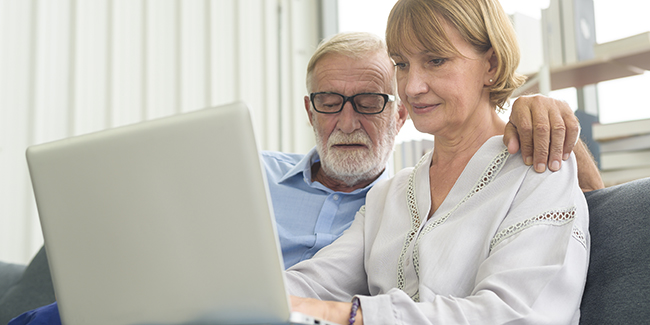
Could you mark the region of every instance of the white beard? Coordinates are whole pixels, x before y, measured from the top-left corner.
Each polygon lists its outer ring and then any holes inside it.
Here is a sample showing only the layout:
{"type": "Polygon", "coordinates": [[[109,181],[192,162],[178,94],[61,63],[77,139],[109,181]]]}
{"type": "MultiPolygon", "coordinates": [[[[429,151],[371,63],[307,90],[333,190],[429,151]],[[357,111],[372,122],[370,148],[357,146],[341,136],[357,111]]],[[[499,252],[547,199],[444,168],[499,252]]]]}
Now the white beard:
{"type": "Polygon", "coordinates": [[[388,126],[388,130],[382,134],[376,146],[372,142],[370,138],[366,132],[360,129],[350,134],[346,134],[336,129],[329,137],[326,144],[323,143],[316,120],[313,126],[316,136],[317,151],[321,160],[321,167],[324,173],[329,177],[340,181],[344,183],[348,186],[353,186],[362,182],[375,179],[385,169],[388,158],[393,149],[394,141],[396,134],[396,120],[391,118],[388,126]],[[367,147],[354,150],[340,150],[332,146],[338,144],[346,144],[351,143],[363,144],[367,147]]]}

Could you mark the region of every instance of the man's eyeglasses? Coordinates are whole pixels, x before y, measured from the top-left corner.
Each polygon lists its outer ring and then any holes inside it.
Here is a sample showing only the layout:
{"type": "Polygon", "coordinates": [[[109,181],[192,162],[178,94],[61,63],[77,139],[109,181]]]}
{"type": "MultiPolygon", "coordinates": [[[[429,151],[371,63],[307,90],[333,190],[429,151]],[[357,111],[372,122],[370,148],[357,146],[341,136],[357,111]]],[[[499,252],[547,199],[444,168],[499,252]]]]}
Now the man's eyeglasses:
{"type": "Polygon", "coordinates": [[[320,113],[327,114],[333,114],[341,112],[346,102],[350,101],[354,110],[358,113],[363,114],[378,114],[382,112],[389,101],[393,101],[396,99],[393,95],[377,93],[360,93],[349,97],[338,93],[330,92],[318,92],[310,94],[310,99],[315,110],[320,113]]]}

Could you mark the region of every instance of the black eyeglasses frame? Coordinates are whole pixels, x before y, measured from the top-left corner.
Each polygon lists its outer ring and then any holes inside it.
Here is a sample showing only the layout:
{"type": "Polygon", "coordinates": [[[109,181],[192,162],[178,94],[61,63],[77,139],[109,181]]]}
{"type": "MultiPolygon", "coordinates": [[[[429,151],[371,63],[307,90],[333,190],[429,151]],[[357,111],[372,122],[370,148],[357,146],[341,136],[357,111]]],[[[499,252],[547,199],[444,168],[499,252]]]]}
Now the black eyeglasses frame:
{"type": "Polygon", "coordinates": [[[323,114],[335,114],[341,112],[343,108],[348,101],[352,104],[354,111],[360,114],[367,115],[372,115],[379,114],[383,112],[387,103],[389,102],[395,101],[395,97],[394,95],[379,93],[359,93],[352,96],[346,96],[342,94],[334,92],[315,92],[310,94],[310,99],[312,106],[316,112],[323,114]],[[354,101],[354,98],[360,95],[381,95],[384,99],[384,104],[381,110],[377,112],[368,113],[366,112],[362,112],[358,110],[354,101]],[[330,112],[319,111],[314,103],[314,97],[320,94],[332,94],[341,96],[343,99],[342,105],[338,111],[330,112]]]}

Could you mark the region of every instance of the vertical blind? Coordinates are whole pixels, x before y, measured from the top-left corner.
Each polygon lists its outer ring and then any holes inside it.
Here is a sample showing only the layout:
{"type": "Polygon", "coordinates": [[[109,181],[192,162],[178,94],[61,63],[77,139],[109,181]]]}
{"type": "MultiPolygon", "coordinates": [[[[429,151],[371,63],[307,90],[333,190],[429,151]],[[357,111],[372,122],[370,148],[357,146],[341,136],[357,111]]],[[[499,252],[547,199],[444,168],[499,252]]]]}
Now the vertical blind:
{"type": "Polygon", "coordinates": [[[0,8],[0,261],[27,263],[43,242],[24,154],[26,146],[240,100],[250,105],[261,149],[305,152],[313,146],[313,136],[303,106],[305,68],[319,38],[318,1],[304,0],[2,0],[0,8]]]}

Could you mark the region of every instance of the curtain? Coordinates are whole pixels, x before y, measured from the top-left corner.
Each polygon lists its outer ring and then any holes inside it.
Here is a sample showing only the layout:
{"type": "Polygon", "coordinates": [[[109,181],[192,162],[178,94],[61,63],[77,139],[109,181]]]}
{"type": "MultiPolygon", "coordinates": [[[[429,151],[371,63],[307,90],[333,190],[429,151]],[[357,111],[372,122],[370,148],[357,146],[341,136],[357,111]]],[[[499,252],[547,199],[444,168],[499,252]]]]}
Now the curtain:
{"type": "Polygon", "coordinates": [[[251,108],[260,147],[264,149],[306,153],[313,145],[313,134],[303,107],[306,65],[319,39],[319,2],[303,0],[2,0],[0,8],[0,261],[27,263],[43,243],[24,153],[28,146],[86,133],[241,100],[251,108]]]}

